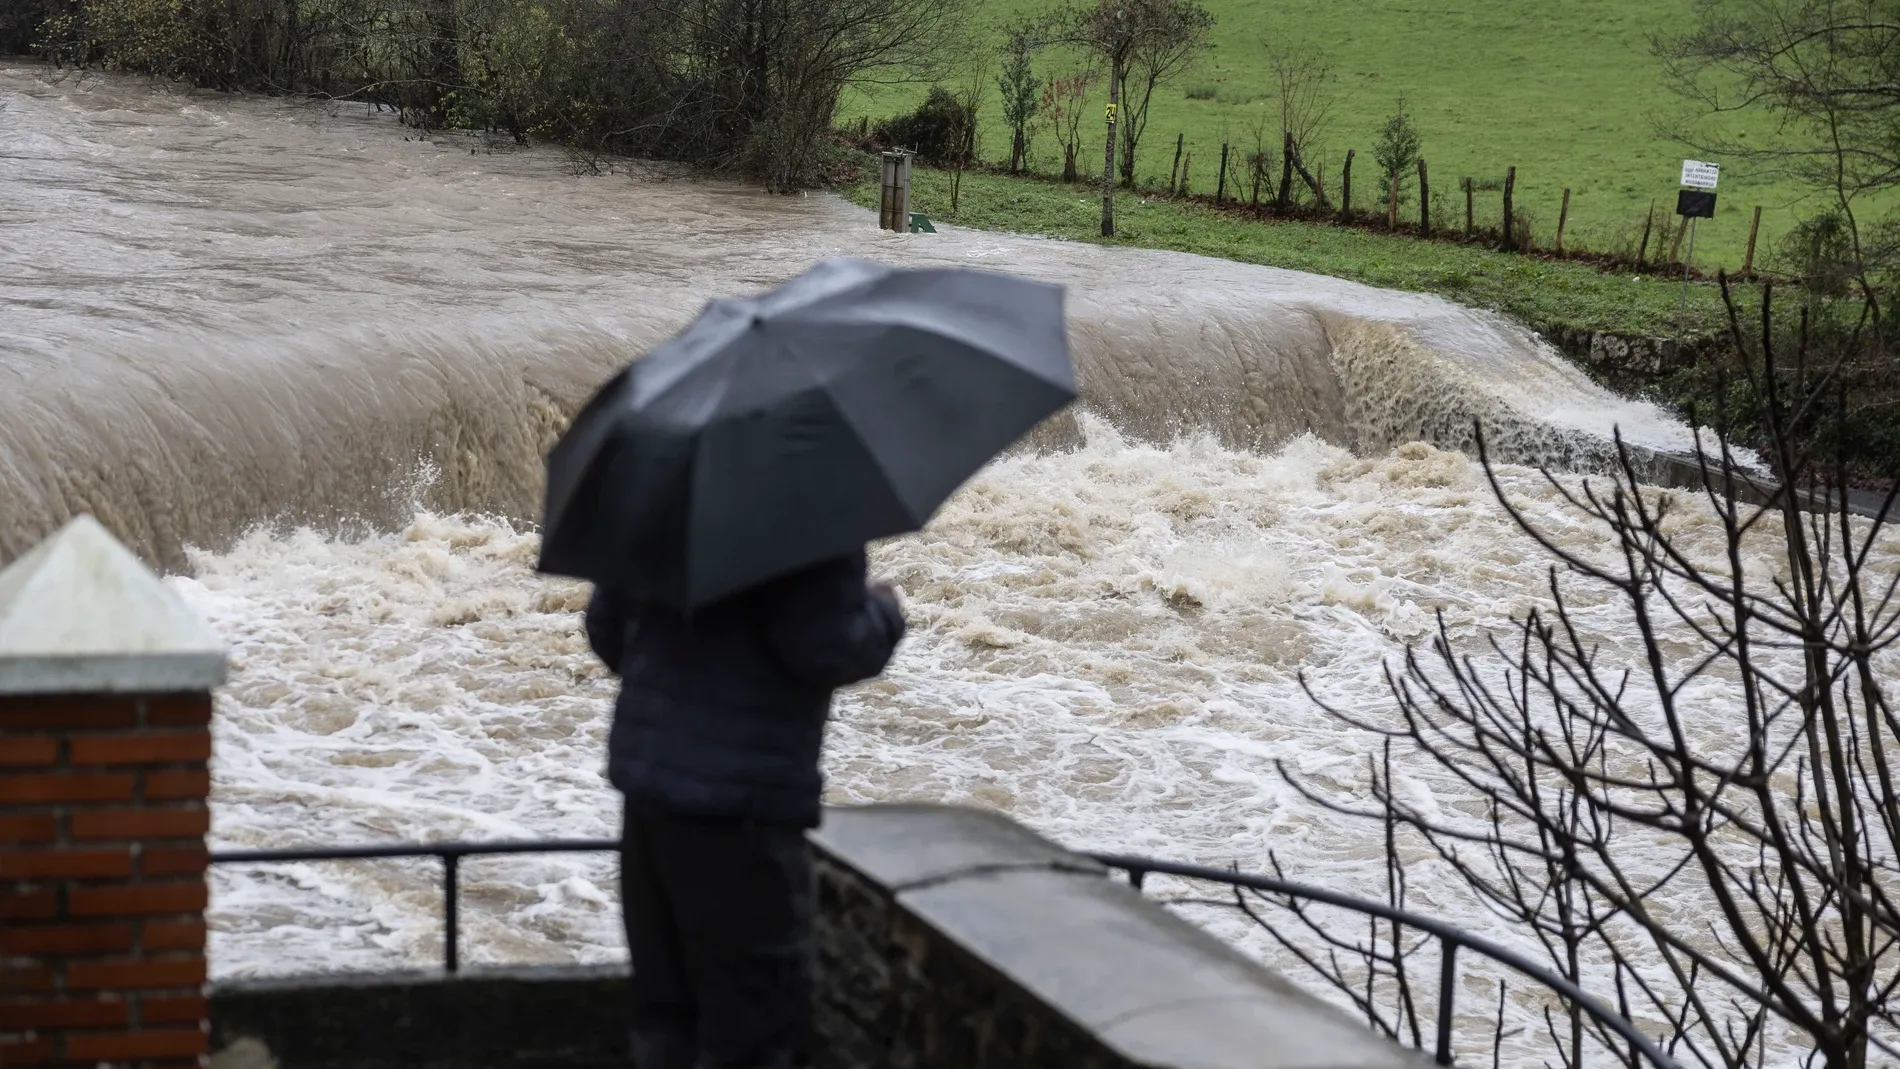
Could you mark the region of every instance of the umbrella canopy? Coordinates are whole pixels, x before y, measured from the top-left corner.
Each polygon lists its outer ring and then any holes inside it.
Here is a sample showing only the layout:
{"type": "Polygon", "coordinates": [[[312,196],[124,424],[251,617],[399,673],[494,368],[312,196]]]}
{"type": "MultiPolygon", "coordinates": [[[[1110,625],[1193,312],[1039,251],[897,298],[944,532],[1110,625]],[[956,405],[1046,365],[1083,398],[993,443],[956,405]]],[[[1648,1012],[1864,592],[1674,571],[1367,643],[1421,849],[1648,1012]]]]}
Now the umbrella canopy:
{"type": "Polygon", "coordinates": [[[641,598],[690,609],[880,538],[920,529],[952,492],[998,453],[1076,397],[1059,287],[995,273],[961,269],[905,270],[857,259],[834,259],[757,298],[713,301],[687,330],[615,375],[586,406],[550,453],[540,570],[618,586],[641,598]]]}

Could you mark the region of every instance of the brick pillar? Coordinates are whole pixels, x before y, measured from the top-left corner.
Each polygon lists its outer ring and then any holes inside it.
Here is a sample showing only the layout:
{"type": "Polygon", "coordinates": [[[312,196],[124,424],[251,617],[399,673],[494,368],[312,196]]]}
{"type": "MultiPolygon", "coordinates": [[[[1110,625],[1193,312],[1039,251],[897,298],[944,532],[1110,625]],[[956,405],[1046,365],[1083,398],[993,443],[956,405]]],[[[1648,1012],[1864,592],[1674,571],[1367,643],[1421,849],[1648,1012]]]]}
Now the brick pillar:
{"type": "Polygon", "coordinates": [[[211,690],[224,680],[223,646],[179,599],[90,517],[80,517],[0,573],[0,1066],[49,1065],[196,1067],[206,1052],[205,878],[211,690]]]}

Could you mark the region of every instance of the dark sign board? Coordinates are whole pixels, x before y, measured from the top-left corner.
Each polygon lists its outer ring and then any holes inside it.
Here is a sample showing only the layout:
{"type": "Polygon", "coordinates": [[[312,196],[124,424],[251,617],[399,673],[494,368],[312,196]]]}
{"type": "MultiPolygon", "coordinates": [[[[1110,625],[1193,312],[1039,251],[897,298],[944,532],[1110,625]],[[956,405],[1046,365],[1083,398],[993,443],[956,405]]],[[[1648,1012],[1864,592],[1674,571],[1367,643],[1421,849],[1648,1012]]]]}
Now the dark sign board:
{"type": "Polygon", "coordinates": [[[1715,192],[1689,189],[1683,189],[1679,191],[1676,213],[1686,218],[1712,218],[1715,210],[1716,196],[1715,192]]]}

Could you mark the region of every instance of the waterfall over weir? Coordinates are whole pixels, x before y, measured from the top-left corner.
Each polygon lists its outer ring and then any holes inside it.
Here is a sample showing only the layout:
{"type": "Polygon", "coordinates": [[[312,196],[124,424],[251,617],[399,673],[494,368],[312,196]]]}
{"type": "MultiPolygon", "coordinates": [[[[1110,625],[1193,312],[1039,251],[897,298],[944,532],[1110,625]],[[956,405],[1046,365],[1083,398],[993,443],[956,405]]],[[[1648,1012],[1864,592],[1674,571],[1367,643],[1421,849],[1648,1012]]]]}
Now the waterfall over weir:
{"type": "MultiPolygon", "coordinates": [[[[189,546],[220,548],[257,523],[373,530],[401,525],[418,508],[534,519],[543,450],[596,382],[689,320],[708,297],[772,286],[826,255],[855,254],[910,264],[962,264],[1024,273],[1071,287],[1074,344],[1086,409],[1134,438],[1158,442],[1201,431],[1233,449],[1271,449],[1304,432],[1365,455],[1414,439],[1463,448],[1477,417],[1504,458],[1577,469],[1603,461],[1613,426],[1647,449],[1684,450],[1686,431],[1662,413],[1604,391],[1517,325],[1436,298],[1384,291],[1322,277],[1176,254],[963,231],[911,236],[878,232],[867,214],[828,197],[787,198],[661,175],[574,178],[555,152],[491,154],[477,139],[410,140],[395,123],[351,107],[206,97],[136,82],[0,66],[0,204],[10,205],[0,271],[0,561],[10,560],[76,512],[91,511],[150,561],[177,571],[189,546]]],[[[1042,446],[1076,441],[1072,413],[1037,435],[1042,446]]]]}

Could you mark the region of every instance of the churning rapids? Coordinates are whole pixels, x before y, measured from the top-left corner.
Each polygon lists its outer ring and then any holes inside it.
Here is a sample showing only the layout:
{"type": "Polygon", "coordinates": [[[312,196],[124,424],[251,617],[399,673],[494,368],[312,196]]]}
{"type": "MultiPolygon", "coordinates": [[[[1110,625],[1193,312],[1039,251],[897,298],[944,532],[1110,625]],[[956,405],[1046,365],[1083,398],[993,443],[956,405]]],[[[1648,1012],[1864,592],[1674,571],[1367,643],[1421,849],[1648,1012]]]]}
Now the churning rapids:
{"type": "MultiPolygon", "coordinates": [[[[736,187],[646,176],[575,177],[555,151],[498,151],[465,136],[425,141],[362,109],[215,98],[19,65],[0,72],[0,563],[86,510],[159,567],[234,645],[232,681],[218,699],[213,838],[221,846],[612,834],[618,813],[600,771],[611,682],[586,652],[576,618],[585,590],[531,574],[540,457],[578,402],[610,371],[687,321],[708,296],[770,286],[830,253],[1002,268],[1068,284],[1084,407],[975,479],[925,533],[880,547],[874,564],[906,590],[916,629],[885,679],[843,695],[828,750],[831,801],[936,800],[995,807],[1068,844],[1259,868],[1271,847],[1295,875],[1338,886],[1377,886],[1377,830],[1331,818],[1284,787],[1272,770],[1281,757],[1321,785],[1355,780],[1366,746],[1313,708],[1294,676],[1359,709],[1385,703],[1380,666],[1442,611],[1460,636],[1503,625],[1542,594],[1543,561],[1508,523],[1461,447],[1476,416],[1511,460],[1579,466],[1602,459],[1612,425],[1641,446],[1682,450],[1687,432],[1657,410],[1606,394],[1519,327],[1438,299],[1196,257],[946,229],[935,237],[880,234],[868,214],[827,197],[774,198],[736,187]]],[[[439,904],[432,866],[374,862],[215,875],[212,965],[219,976],[424,964],[439,953],[439,904]]],[[[470,863],[464,952],[475,961],[602,961],[622,953],[607,859],[557,856],[470,863]]],[[[1575,537],[1534,471],[1505,469],[1512,492],[1575,537]]],[[[1413,905],[1454,911],[1459,899],[1420,868],[1413,905]]],[[[1401,771],[1420,795],[1454,790],[1417,767],[1401,771]]]]}

